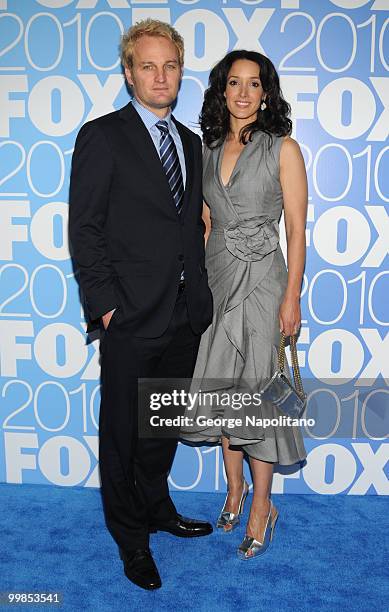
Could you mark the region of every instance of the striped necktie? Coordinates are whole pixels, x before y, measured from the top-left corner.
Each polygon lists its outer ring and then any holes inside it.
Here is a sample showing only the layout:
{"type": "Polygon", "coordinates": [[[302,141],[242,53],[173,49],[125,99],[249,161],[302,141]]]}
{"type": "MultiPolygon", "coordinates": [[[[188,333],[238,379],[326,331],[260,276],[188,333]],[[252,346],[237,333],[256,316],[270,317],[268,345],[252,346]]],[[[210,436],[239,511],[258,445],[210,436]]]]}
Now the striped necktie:
{"type": "Polygon", "coordinates": [[[162,165],[168,180],[173,199],[178,213],[180,213],[182,208],[183,202],[184,189],[182,173],[177,150],[173,139],[169,131],[168,125],[166,121],[162,120],[155,124],[161,133],[160,142],[160,156],[162,165]]]}

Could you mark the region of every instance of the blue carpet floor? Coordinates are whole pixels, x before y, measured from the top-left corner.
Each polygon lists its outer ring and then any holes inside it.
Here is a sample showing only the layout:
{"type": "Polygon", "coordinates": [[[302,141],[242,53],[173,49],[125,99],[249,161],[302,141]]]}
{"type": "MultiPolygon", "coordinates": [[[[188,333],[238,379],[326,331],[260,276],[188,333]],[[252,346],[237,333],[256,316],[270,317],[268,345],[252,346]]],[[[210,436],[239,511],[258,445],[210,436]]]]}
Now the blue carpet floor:
{"type": "MultiPolygon", "coordinates": [[[[319,610],[331,612],[344,610],[381,612],[388,610],[388,499],[384,497],[363,496],[274,495],[273,499],[280,513],[272,545],[263,557],[244,562],[236,557],[235,550],[243,537],[249,504],[242,525],[231,534],[224,535],[214,532],[211,536],[192,540],[181,540],[163,532],[151,536],[151,547],[163,581],[162,589],[148,593],[133,585],[124,576],[116,546],[105,528],[99,491],[95,489],[65,488],[50,486],[0,484],[1,523],[0,556],[1,562],[0,591],[16,591],[33,592],[58,591],[63,594],[63,604],[56,609],[74,611],[130,611],[144,609],[158,612],[185,609],[210,612],[231,611],[297,612],[319,610]]],[[[224,500],[224,495],[207,493],[172,493],[178,510],[189,516],[214,520],[224,500]]],[[[34,605],[16,607],[20,610],[54,610],[54,606],[34,605]]]]}

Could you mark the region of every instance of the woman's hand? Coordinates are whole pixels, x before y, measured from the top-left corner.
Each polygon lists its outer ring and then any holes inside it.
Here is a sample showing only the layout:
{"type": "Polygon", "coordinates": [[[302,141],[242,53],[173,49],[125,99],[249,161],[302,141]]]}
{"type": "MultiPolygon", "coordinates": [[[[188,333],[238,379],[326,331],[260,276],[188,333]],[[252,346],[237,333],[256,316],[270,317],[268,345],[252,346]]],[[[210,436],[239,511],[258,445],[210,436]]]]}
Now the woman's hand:
{"type": "Polygon", "coordinates": [[[286,337],[287,336],[293,335],[298,333],[301,323],[301,315],[300,302],[299,298],[291,298],[286,296],[282,302],[279,311],[279,317],[280,331],[284,333],[286,337]]]}

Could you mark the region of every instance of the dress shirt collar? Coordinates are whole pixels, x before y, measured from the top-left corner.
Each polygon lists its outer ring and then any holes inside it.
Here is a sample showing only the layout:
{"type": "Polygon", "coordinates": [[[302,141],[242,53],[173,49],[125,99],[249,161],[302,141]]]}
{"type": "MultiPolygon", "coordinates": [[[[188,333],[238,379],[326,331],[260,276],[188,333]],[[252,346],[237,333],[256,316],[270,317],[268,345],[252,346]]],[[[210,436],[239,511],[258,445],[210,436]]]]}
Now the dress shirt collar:
{"type": "Polygon", "coordinates": [[[170,131],[172,127],[172,118],[171,120],[172,114],[170,109],[168,114],[162,119],[145,107],[134,97],[132,101],[133,106],[140,116],[146,127],[149,131],[153,127],[154,127],[157,122],[162,120],[167,122],[169,130],[170,131]]]}

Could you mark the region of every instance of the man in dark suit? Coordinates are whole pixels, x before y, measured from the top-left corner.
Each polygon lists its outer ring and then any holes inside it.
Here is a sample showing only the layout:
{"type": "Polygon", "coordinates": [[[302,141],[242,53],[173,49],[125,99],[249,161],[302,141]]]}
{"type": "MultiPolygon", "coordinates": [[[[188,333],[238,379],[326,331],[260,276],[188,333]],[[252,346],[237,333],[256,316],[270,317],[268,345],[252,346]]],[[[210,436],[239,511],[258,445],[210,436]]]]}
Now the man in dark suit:
{"type": "Polygon", "coordinates": [[[118,544],[126,576],[137,585],[151,590],[161,586],[159,574],[149,549],[149,533],[160,529],[182,537],[202,536],[213,532],[210,523],[185,518],[178,514],[169,494],[167,480],[177,445],[174,439],[145,438],[138,435],[137,378],[188,378],[192,376],[201,334],[210,324],[212,317],[212,302],[204,262],[204,226],[202,220],[202,159],[200,138],[171,116],[171,106],[177,95],[183,68],[183,39],[170,25],[147,19],[132,27],[122,39],[122,58],[127,81],[134,93],[134,99],[122,109],[85,124],[78,134],[72,162],[69,227],[72,247],[89,320],[88,331],[100,325],[105,329],[101,352],[102,393],[99,428],[99,456],[103,503],[108,530],[118,544]]]}

